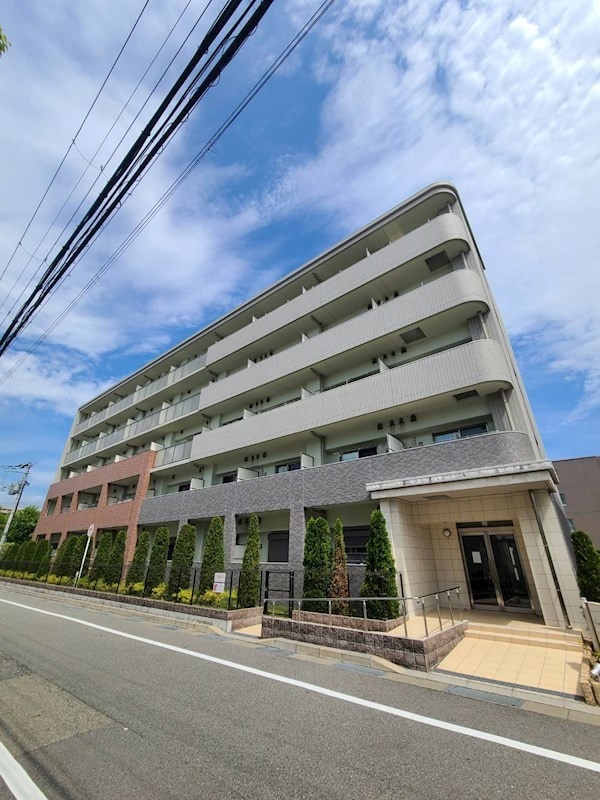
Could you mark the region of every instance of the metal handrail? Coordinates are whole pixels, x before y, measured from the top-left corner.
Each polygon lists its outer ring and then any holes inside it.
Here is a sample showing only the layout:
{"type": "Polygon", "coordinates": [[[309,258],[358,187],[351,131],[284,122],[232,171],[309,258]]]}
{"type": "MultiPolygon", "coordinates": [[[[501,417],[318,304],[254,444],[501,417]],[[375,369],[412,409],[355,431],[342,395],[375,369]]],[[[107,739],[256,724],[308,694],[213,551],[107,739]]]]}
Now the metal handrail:
{"type": "Polygon", "coordinates": [[[454,626],[454,611],[452,605],[452,593],[456,593],[459,611],[461,607],[460,596],[460,585],[419,596],[361,597],[326,598],[322,597],[310,598],[293,598],[285,600],[281,598],[265,598],[265,613],[268,613],[268,606],[271,605],[271,615],[275,617],[275,604],[288,603],[291,608],[290,617],[293,613],[294,605],[298,604],[298,612],[301,612],[303,603],[318,602],[327,602],[328,606],[329,625],[332,626],[332,605],[345,603],[362,602],[363,618],[368,620],[367,607],[368,601],[396,601],[401,605],[404,630],[405,635],[408,639],[406,601],[413,601],[421,608],[426,636],[430,635],[429,631],[425,603],[428,598],[434,598],[438,617],[439,629],[443,631],[443,624],[439,599],[441,595],[446,594],[448,601],[448,606],[450,614],[450,627],[454,626]]]}

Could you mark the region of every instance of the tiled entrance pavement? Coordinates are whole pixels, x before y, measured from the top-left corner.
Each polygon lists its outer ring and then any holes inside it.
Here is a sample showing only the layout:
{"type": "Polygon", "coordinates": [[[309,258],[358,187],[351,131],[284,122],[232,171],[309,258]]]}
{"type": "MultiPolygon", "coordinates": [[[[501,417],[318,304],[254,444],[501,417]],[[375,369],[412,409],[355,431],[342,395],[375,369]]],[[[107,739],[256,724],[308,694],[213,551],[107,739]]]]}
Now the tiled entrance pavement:
{"type": "MultiPolygon", "coordinates": [[[[535,689],[570,696],[582,696],[579,678],[583,652],[580,632],[545,627],[539,618],[532,615],[500,613],[469,610],[454,613],[455,621],[465,619],[470,622],[465,637],[437,667],[436,671],[466,677],[535,689]]],[[[407,620],[406,631],[404,624],[389,632],[394,635],[419,638],[425,635],[424,619],[420,614],[407,620]]],[[[430,634],[440,630],[438,612],[427,614],[427,627],[430,634]]],[[[260,636],[260,625],[236,632],[260,636]]],[[[442,627],[451,624],[447,610],[441,609],[442,627]]]]}
{"type": "MultiPolygon", "coordinates": [[[[500,613],[468,610],[455,614],[455,618],[468,619],[469,625],[465,637],[437,667],[437,671],[497,682],[526,687],[573,696],[582,694],[579,682],[579,676],[583,654],[581,635],[578,631],[570,631],[544,626],[538,618],[532,615],[500,613]]],[[[408,622],[409,635],[424,636],[424,626],[422,618],[416,616],[408,622]]],[[[439,630],[439,617],[428,614],[428,628],[430,633],[439,630]]],[[[403,626],[392,632],[398,635],[404,635],[403,626]]],[[[449,621],[442,610],[442,624],[446,625],[449,621]]]]}

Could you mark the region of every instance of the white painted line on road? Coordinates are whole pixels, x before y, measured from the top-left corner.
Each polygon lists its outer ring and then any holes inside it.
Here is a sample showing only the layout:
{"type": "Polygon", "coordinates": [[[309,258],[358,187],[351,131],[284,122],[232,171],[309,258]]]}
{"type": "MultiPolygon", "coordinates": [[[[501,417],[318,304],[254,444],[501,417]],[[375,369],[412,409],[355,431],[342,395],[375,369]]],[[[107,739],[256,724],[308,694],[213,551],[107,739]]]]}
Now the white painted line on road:
{"type": "Polygon", "coordinates": [[[21,766],[0,741],[0,776],[10,791],[17,800],[47,800],[46,796],[41,791],[21,766]]]}
{"type": "Polygon", "coordinates": [[[494,734],[440,720],[343,693],[323,687],[272,673],[234,662],[110,628],[76,618],[0,598],[0,602],[52,617],[64,620],[130,640],[205,661],[298,688],[328,697],[446,731],[495,744],[594,772],[600,773],[600,763],[494,734]]]}

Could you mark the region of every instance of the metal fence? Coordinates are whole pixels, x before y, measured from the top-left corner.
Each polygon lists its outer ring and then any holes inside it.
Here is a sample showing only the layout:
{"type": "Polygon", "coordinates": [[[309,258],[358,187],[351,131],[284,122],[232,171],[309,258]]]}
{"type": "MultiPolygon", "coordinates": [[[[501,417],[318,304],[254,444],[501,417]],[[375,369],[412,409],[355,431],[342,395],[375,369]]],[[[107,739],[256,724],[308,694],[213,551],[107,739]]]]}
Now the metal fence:
{"type": "Polygon", "coordinates": [[[400,619],[399,626],[403,627],[405,636],[425,635],[454,626],[461,619],[459,614],[462,609],[459,586],[419,596],[363,597],[290,598],[286,604],[277,599],[267,597],[264,601],[264,614],[293,617],[296,611],[299,619],[303,610],[309,615],[316,612],[319,616],[319,624],[339,625],[339,617],[361,617],[365,620],[376,619],[386,621],[393,619],[400,619]],[[440,600],[445,597],[448,604],[443,605],[440,600]],[[411,619],[411,611],[415,612],[411,619]]]}

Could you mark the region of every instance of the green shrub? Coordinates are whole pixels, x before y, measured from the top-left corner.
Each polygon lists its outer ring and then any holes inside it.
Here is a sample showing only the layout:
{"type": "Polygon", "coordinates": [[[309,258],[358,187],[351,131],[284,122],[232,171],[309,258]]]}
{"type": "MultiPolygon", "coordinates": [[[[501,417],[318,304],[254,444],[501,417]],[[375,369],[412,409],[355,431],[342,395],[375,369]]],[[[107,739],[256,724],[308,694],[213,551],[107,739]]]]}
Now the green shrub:
{"type": "Polygon", "coordinates": [[[59,548],[57,554],[52,570],[53,574],[62,577],[70,578],[74,574],[73,565],[73,556],[77,546],[77,541],[78,537],[72,536],[62,542],[59,548]]]}
{"type": "MultiPolygon", "coordinates": [[[[334,524],[334,539],[333,562],[332,574],[329,595],[332,598],[348,598],[349,594],[349,580],[348,575],[343,526],[341,521],[338,517],[334,524]]],[[[349,603],[344,601],[332,603],[332,612],[336,614],[349,615],[349,603]]]]}
{"type": "MultiPolygon", "coordinates": [[[[370,533],[366,550],[366,560],[365,579],[360,591],[361,597],[398,597],[398,591],[396,581],[395,563],[386,527],[385,518],[380,510],[376,509],[371,513],[370,524],[370,533]]],[[[397,600],[372,600],[367,603],[369,617],[375,619],[390,619],[399,616],[399,605],[397,600]]]]}
{"type": "Polygon", "coordinates": [[[142,531],[138,537],[133,558],[126,579],[127,584],[136,584],[144,580],[148,559],[150,536],[149,531],[142,531]]]}
{"type": "Polygon", "coordinates": [[[251,515],[249,525],[248,534],[239,581],[238,596],[238,606],[243,608],[259,606],[261,582],[259,562],[260,558],[260,532],[258,519],[256,515],[251,515]]]}
{"type": "Polygon", "coordinates": [[[223,572],[225,559],[224,548],[224,530],[223,519],[220,517],[213,517],[206,535],[203,551],[203,555],[199,579],[198,592],[202,595],[210,589],[212,589],[215,572],[223,572]]]}
{"type": "Polygon", "coordinates": [[[135,582],[137,583],[128,584],[127,589],[127,594],[135,596],[142,596],[144,592],[144,582],[135,582]]]}
{"type": "Polygon", "coordinates": [[[149,565],[146,578],[146,592],[150,592],[165,581],[165,577],[169,542],[170,535],[167,527],[159,527],[155,533],[153,539],[149,565]]]}
{"type": "Polygon", "coordinates": [[[177,537],[173,553],[169,577],[168,586],[169,594],[173,596],[177,594],[180,589],[187,589],[190,584],[191,569],[195,552],[196,540],[196,529],[193,525],[186,524],[181,527],[177,537]]]}
{"type": "Polygon", "coordinates": [[[23,542],[19,552],[19,569],[22,571],[30,571],[36,547],[36,541],[28,540],[23,542]]]}
{"type": "Polygon", "coordinates": [[[110,533],[106,531],[101,537],[93,559],[89,574],[90,583],[94,583],[100,579],[104,579],[107,566],[110,558],[110,554],[112,547],[112,537],[110,533]]]}
{"type": "MultiPolygon", "coordinates": [[[[331,577],[331,530],[326,520],[321,517],[315,519],[311,517],[307,523],[303,561],[304,571],[303,598],[327,598],[331,577]]],[[[303,603],[303,609],[314,612],[328,612],[328,602],[303,603]]]]}
{"type": "Polygon", "coordinates": [[[163,581],[161,583],[152,588],[151,596],[155,599],[160,600],[164,600],[168,598],[168,586],[163,581]]]}
{"type": "Polygon", "coordinates": [[[21,545],[17,543],[8,543],[4,545],[0,562],[2,566],[6,571],[13,569],[16,562],[17,555],[21,545]]]}
{"type": "MultiPolygon", "coordinates": [[[[229,591],[220,593],[211,590],[213,589],[205,591],[196,601],[197,605],[223,609],[227,610],[229,603],[229,591]]],[[[237,590],[233,589],[231,593],[231,606],[235,608],[237,599],[237,590]]]]}
{"type": "Polygon", "coordinates": [[[186,589],[180,589],[176,596],[177,601],[184,604],[190,604],[192,597],[192,591],[191,587],[186,589]]]}
{"type": "Polygon", "coordinates": [[[575,555],[578,585],[581,595],[591,602],[600,602],[600,551],[596,549],[589,535],[582,531],[573,531],[571,535],[575,555]]]}
{"type": "Polygon", "coordinates": [[[49,570],[52,556],[52,549],[50,543],[47,539],[43,539],[38,542],[38,546],[36,549],[36,558],[39,554],[37,561],[36,577],[41,578],[46,576],[49,570]]]}
{"type": "Polygon", "coordinates": [[[119,584],[123,568],[124,557],[127,534],[127,530],[120,530],[116,535],[110,554],[106,568],[104,572],[104,579],[109,584],[119,584]]]}

